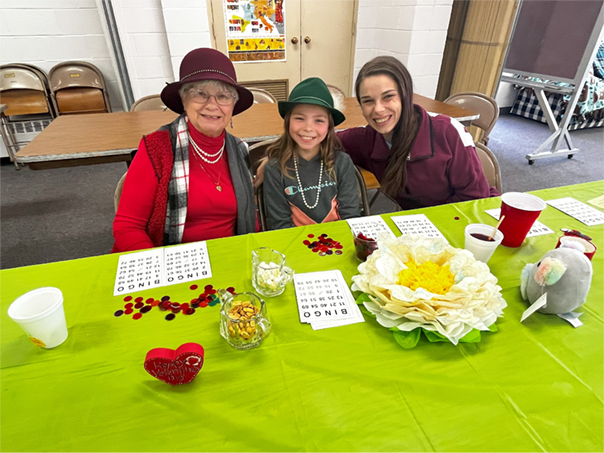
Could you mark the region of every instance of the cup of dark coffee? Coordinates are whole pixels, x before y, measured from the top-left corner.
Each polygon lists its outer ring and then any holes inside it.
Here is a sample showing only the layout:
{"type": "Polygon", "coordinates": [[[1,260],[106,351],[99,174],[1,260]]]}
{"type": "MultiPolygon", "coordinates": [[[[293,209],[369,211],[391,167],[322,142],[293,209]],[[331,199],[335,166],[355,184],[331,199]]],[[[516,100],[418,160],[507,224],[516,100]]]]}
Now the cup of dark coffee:
{"type": "Polygon", "coordinates": [[[487,263],[499,245],[502,241],[504,237],[503,233],[492,226],[484,224],[469,224],[465,230],[465,249],[473,253],[476,260],[487,263]],[[495,229],[495,235],[493,233],[495,229]]]}

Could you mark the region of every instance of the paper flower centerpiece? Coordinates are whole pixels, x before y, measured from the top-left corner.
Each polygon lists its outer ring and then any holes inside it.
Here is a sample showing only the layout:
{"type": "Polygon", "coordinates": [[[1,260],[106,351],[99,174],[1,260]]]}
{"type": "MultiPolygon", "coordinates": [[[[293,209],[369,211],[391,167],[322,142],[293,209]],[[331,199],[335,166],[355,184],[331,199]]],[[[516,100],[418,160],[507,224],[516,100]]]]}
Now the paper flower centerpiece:
{"type": "Polygon", "coordinates": [[[366,293],[358,299],[372,315],[376,317],[378,323],[394,332],[397,342],[408,349],[417,345],[422,329],[430,341],[471,342],[480,341],[480,331],[496,331],[495,322],[507,305],[501,294],[501,288],[485,263],[475,260],[471,252],[452,247],[440,238],[431,238],[413,235],[405,235],[395,239],[382,237],[378,240],[379,248],[358,267],[360,274],[352,277],[352,290],[366,293]]]}

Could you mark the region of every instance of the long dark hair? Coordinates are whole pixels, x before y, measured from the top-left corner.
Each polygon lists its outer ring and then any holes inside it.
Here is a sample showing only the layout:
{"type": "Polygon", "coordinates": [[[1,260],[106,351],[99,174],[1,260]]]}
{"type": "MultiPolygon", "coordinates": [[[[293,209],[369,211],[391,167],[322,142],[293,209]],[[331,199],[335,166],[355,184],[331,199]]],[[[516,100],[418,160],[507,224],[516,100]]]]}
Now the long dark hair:
{"type": "MultiPolygon", "coordinates": [[[[290,124],[290,120],[293,108],[286,113],[284,120],[284,133],[272,144],[267,148],[266,155],[269,158],[275,158],[281,163],[281,172],[292,179],[296,178],[289,172],[294,170],[287,166],[287,162],[295,155],[296,143],[289,132],[290,124]]],[[[330,176],[335,177],[334,165],[335,161],[335,151],[343,149],[341,143],[335,132],[334,121],[332,115],[328,113],[328,131],[326,136],[320,144],[319,154],[321,159],[327,172],[330,176]]]]}
{"type": "Polygon", "coordinates": [[[404,65],[394,57],[388,56],[379,56],[366,63],[359,72],[355,84],[355,90],[357,99],[360,105],[360,86],[366,78],[382,74],[388,76],[395,81],[402,104],[402,109],[400,119],[393,129],[391,155],[381,183],[381,191],[392,197],[396,197],[405,188],[407,176],[407,159],[418,132],[420,120],[420,114],[414,109],[413,100],[413,82],[410,74],[404,65]]]}

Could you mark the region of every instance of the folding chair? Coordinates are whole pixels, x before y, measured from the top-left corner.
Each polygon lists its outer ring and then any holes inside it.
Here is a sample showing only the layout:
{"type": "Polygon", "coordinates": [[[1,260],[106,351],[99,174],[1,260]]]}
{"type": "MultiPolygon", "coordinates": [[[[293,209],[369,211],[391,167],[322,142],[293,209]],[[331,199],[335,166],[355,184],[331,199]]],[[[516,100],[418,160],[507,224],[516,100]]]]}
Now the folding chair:
{"type": "Polygon", "coordinates": [[[130,112],[139,111],[164,110],[167,108],[163,103],[161,99],[159,94],[145,96],[139,99],[130,107],[130,112]]]}
{"type": "Polygon", "coordinates": [[[40,119],[40,115],[51,119],[55,119],[55,113],[51,103],[46,74],[40,69],[32,65],[15,63],[0,66],[0,93],[2,108],[0,115],[0,132],[10,159],[18,170],[19,166],[16,159],[16,155],[19,150],[19,145],[10,126],[10,117],[30,117],[26,119],[40,119]]]}
{"type": "Polygon", "coordinates": [[[13,64],[0,66],[0,93],[2,100],[2,104],[6,104],[7,108],[4,113],[7,116],[17,116],[26,115],[47,114],[54,118],[55,116],[47,90],[46,79],[44,73],[27,66],[19,64],[13,64]]]}
{"type": "Polygon", "coordinates": [[[273,103],[277,102],[276,98],[269,92],[260,88],[256,88],[248,87],[247,89],[253,93],[254,99],[254,103],[256,104],[273,103]]]}
{"type": "Polygon", "coordinates": [[[334,104],[338,109],[342,109],[344,104],[345,94],[341,89],[336,86],[327,84],[327,86],[334,100],[334,104]]]}
{"type": "Polygon", "coordinates": [[[19,165],[16,159],[16,154],[19,150],[19,147],[15,138],[12,131],[8,125],[7,119],[4,113],[4,111],[9,107],[5,104],[0,104],[0,132],[4,144],[10,159],[14,163],[16,170],[20,169],[19,165]]]}
{"type": "Polygon", "coordinates": [[[497,158],[487,146],[481,143],[476,143],[475,145],[477,153],[482,165],[483,171],[490,186],[496,187],[500,194],[503,194],[502,185],[502,181],[500,169],[497,158]]]}
{"type": "Polygon", "coordinates": [[[249,154],[250,162],[253,174],[255,174],[260,164],[261,159],[265,156],[266,151],[269,146],[277,140],[271,139],[260,142],[254,144],[249,147],[249,154]]]}
{"type": "Polygon", "coordinates": [[[499,116],[499,107],[494,99],[481,93],[475,92],[468,92],[466,93],[459,93],[448,97],[444,102],[445,103],[453,105],[473,111],[480,114],[479,119],[472,121],[472,126],[476,126],[484,131],[480,142],[487,145],[489,140],[489,135],[495,124],[499,116]]]}
{"type": "Polygon", "coordinates": [[[114,204],[115,212],[117,213],[122,192],[124,183],[127,173],[127,171],[120,179],[117,184],[116,189],[114,195],[114,204]]]}
{"type": "Polygon", "coordinates": [[[50,70],[49,77],[53,98],[57,112],[61,115],[67,114],[98,113],[111,112],[109,98],[104,78],[100,70],[92,64],[80,61],[70,61],[57,64],[50,70]]]}

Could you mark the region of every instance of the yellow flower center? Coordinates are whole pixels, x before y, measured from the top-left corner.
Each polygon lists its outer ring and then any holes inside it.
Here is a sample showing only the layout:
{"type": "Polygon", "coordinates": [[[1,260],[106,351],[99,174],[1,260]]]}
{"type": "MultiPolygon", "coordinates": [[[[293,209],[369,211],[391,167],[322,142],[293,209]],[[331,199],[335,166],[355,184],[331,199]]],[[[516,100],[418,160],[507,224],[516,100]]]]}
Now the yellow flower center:
{"type": "Polygon", "coordinates": [[[419,265],[414,260],[409,260],[406,264],[408,269],[402,270],[399,274],[399,279],[398,284],[414,290],[421,287],[430,292],[442,295],[447,294],[454,283],[454,277],[450,270],[448,265],[441,266],[430,261],[426,261],[419,265]]]}

